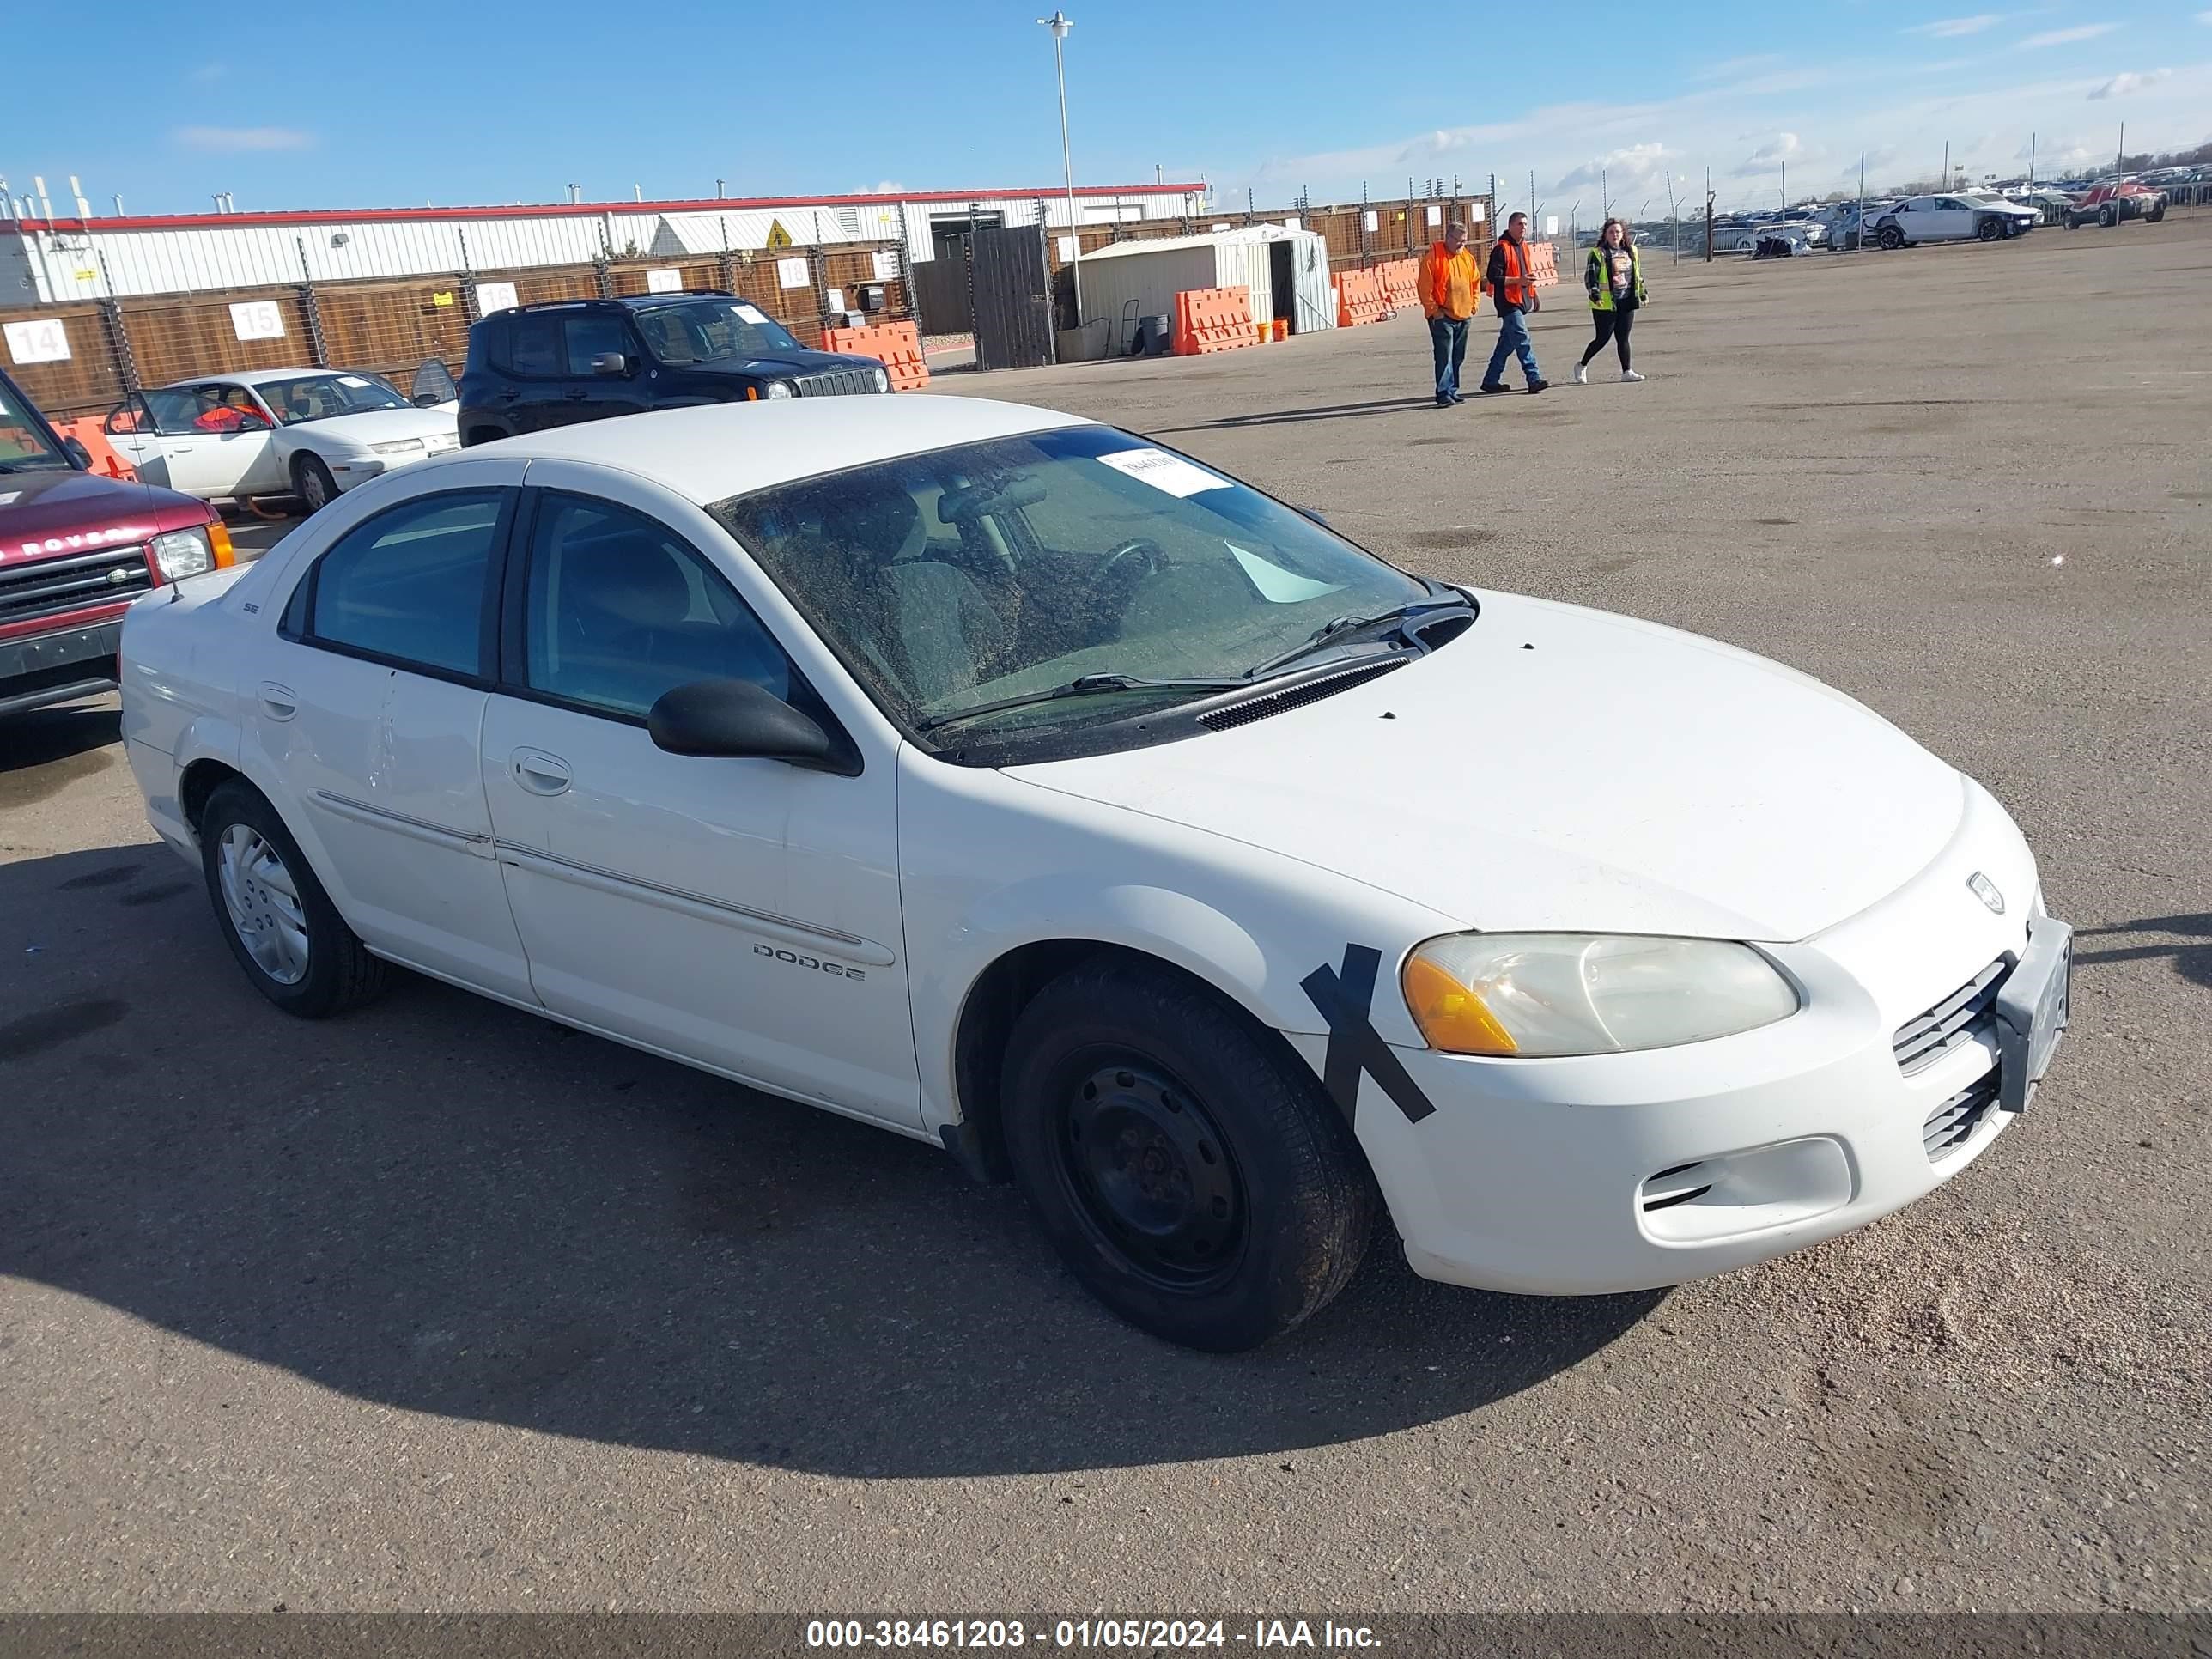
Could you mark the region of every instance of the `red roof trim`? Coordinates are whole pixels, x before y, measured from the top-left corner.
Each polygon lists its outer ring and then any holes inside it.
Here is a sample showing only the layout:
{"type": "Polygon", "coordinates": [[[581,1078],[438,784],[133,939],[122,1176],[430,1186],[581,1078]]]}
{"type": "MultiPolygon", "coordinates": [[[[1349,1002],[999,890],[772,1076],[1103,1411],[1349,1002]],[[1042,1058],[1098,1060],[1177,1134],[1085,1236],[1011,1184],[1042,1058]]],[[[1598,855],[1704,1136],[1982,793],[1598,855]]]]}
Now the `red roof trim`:
{"type": "MultiPolygon", "coordinates": [[[[198,228],[245,225],[277,226],[556,217],[594,217],[603,214],[779,210],[867,204],[956,204],[989,200],[1065,199],[1066,186],[918,192],[892,192],[775,198],[534,204],[447,208],[383,208],[131,216],[9,220],[0,213],[0,222],[30,230],[136,230],[198,228]]],[[[1189,195],[1205,191],[1204,182],[1076,187],[1075,195],[1088,198],[1189,195]]]]}

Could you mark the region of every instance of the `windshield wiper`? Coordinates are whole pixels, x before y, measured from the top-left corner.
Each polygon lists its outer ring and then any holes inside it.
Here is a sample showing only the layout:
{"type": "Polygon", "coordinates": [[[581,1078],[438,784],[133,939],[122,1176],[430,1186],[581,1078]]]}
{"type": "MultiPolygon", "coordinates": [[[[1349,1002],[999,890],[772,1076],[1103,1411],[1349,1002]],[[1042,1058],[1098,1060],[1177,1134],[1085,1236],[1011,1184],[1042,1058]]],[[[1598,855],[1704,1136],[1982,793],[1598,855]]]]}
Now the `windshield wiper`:
{"type": "Polygon", "coordinates": [[[1085,675],[1048,690],[998,699],[918,721],[917,730],[927,732],[957,722],[997,712],[1075,696],[1165,689],[1204,692],[1244,689],[1249,682],[1244,678],[1155,678],[1120,673],[1104,672],[1085,675]]]}
{"type": "Polygon", "coordinates": [[[1364,617],[1346,616],[1333,619],[1301,642],[1248,670],[1243,678],[1247,682],[1257,680],[1348,635],[1418,616],[1431,611],[1464,609],[1473,603],[1463,594],[1454,592],[1407,603],[1382,612],[1364,617]]]}
{"type": "Polygon", "coordinates": [[[0,474],[48,470],[74,470],[72,463],[65,457],[32,455],[0,460],[0,474]]]}

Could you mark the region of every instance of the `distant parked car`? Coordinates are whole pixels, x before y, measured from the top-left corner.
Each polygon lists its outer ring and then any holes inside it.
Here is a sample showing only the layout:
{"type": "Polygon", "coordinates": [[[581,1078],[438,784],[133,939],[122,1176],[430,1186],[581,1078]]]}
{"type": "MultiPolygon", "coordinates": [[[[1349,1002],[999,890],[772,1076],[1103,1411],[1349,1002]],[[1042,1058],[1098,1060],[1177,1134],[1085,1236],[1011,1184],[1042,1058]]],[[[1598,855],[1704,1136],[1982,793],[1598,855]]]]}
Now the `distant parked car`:
{"type": "Polygon", "coordinates": [[[2131,219],[2156,223],[2164,218],[2169,200],[2165,191],[2132,179],[2102,182],[2076,199],[2067,216],[2068,228],[2074,230],[2093,223],[2108,228],[2131,219]]]}
{"type": "Polygon", "coordinates": [[[2022,234],[2040,222],[2040,210],[2000,199],[1990,200],[1955,194],[1909,198],[1873,221],[1870,230],[1880,246],[1887,249],[1937,242],[1978,239],[1990,242],[2022,234]]]}
{"type": "Polygon", "coordinates": [[[875,358],[809,350],[760,308],[726,293],[694,292],[521,306],[488,316],[473,325],[459,390],[461,437],[467,446],[573,423],[665,408],[834,395],[890,393],[889,371],[875,358]]]}
{"type": "Polygon", "coordinates": [[[110,442],[145,481],[205,500],[296,497],[313,513],[343,492],[396,467],[459,449],[459,434],[453,408],[419,408],[375,376],[340,369],[293,368],[204,376],[135,394],[108,414],[104,428],[110,442]]]}
{"type": "Polygon", "coordinates": [[[1725,228],[1716,226],[1714,244],[1716,251],[1754,253],[1761,239],[1779,236],[1797,238],[1809,248],[1825,245],[1830,234],[1826,223],[1811,219],[1772,217],[1754,219],[1725,228]]]}

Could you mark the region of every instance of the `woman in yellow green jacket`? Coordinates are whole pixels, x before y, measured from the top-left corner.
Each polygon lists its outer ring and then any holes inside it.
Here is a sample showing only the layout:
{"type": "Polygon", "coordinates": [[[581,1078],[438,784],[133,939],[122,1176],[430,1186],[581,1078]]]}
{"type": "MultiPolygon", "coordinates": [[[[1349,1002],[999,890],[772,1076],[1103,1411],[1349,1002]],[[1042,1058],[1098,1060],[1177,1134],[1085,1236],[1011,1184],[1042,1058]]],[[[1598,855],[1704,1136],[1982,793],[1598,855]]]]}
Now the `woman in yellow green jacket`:
{"type": "Polygon", "coordinates": [[[1632,368],[1630,334],[1636,312],[1646,302],[1647,295],[1640,270],[1640,258],[1629,228],[1619,218],[1607,218],[1586,262],[1585,282],[1596,331],[1572,375],[1576,384],[1588,384],[1587,365],[1611,341],[1615,344],[1624,381],[1637,382],[1646,378],[1632,368]]]}

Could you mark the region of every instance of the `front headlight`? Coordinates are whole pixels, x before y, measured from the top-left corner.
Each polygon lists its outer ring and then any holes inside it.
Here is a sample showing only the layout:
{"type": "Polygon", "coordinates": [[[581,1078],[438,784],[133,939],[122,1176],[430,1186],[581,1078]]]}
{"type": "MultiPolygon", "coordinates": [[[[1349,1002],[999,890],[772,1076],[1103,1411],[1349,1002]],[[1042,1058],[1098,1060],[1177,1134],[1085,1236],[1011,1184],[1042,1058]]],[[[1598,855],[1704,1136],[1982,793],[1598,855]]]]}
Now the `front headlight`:
{"type": "Polygon", "coordinates": [[[791,383],[785,381],[775,381],[769,384],[766,391],[766,397],[772,400],[793,398],[796,394],[795,389],[791,383]]]}
{"type": "Polygon", "coordinates": [[[885,368],[878,368],[873,371],[873,380],[876,392],[879,393],[890,392],[891,385],[890,377],[885,368]]]}
{"type": "Polygon", "coordinates": [[[409,439],[375,443],[368,446],[369,453],[379,455],[387,455],[416,452],[425,447],[422,439],[409,439]]]}
{"type": "Polygon", "coordinates": [[[1669,1047],[1744,1032],[1787,1018],[1801,1006],[1796,988],[1765,957],[1744,944],[1694,939],[1549,933],[1457,934],[1426,942],[1408,957],[1401,979],[1408,1009],[1431,1046],[1449,1053],[1486,1055],[1559,1056],[1612,1054],[1669,1047]]]}
{"type": "Polygon", "coordinates": [[[155,563],[165,579],[173,581],[216,568],[216,556],[206,529],[195,527],[156,535],[150,544],[155,563]]]}

